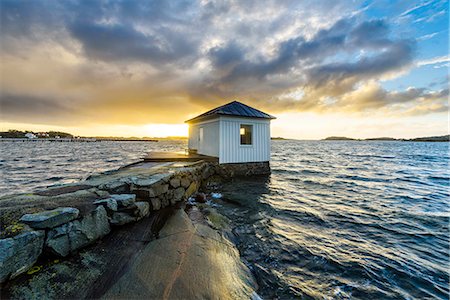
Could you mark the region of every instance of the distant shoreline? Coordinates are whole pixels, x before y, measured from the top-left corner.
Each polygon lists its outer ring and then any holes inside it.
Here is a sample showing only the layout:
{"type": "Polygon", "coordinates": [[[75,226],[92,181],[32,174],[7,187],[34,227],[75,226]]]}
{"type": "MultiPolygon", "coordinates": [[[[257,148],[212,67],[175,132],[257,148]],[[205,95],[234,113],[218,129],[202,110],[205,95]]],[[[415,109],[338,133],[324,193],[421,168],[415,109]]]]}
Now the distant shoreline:
{"type": "Polygon", "coordinates": [[[332,136],[321,140],[326,141],[389,141],[410,142],[450,142],[450,135],[442,135],[444,136],[439,136],[423,137],[408,139],[400,138],[400,139],[388,137],[370,138],[362,139],[358,139],[346,137],[332,136]]]}
{"type": "Polygon", "coordinates": [[[156,139],[139,139],[107,138],[61,138],[57,139],[53,138],[0,138],[0,142],[105,142],[109,141],[120,142],[160,142],[156,139]]]}

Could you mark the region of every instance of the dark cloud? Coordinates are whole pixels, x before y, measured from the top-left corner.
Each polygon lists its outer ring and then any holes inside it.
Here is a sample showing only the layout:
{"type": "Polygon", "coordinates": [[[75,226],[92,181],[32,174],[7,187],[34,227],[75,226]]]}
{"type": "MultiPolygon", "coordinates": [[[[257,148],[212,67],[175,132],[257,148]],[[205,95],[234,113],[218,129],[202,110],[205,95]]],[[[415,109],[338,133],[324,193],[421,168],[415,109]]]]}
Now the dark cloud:
{"type": "MultiPolygon", "coordinates": [[[[295,110],[340,110],[361,111],[398,105],[430,102],[443,103],[444,95],[417,88],[398,92],[390,92],[372,84],[411,67],[415,54],[416,45],[414,40],[396,35],[388,19],[365,20],[355,9],[351,1],[264,1],[163,1],[50,1],[14,1],[6,0],[1,2],[2,59],[8,60],[8,66],[2,74],[3,88],[11,93],[2,97],[2,109],[11,121],[17,116],[38,118],[28,111],[33,111],[45,118],[45,111],[70,118],[85,118],[89,113],[89,106],[107,111],[117,116],[123,111],[136,116],[135,122],[148,122],[146,114],[160,120],[156,110],[163,111],[166,103],[204,107],[233,98],[240,98],[258,106],[276,111],[295,110]],[[36,91],[53,97],[36,97],[36,91]],[[42,92],[37,83],[42,83],[42,92]]],[[[186,111],[180,110],[169,116],[174,122],[183,121],[186,111]]],[[[123,120],[118,117],[108,116],[108,120],[123,120]]]]}
{"type": "Polygon", "coordinates": [[[70,116],[74,114],[74,110],[57,99],[21,94],[8,93],[3,91],[0,95],[0,107],[1,117],[3,121],[9,121],[13,122],[19,120],[26,122],[45,123],[59,123],[63,118],[71,122],[70,116]]]}
{"type": "Polygon", "coordinates": [[[109,61],[139,61],[156,64],[169,61],[174,62],[192,54],[196,50],[193,46],[181,36],[174,34],[161,28],[164,34],[152,35],[154,34],[146,34],[135,29],[131,26],[126,26],[122,24],[112,25],[105,25],[81,22],[77,22],[69,26],[69,30],[74,37],[82,43],[85,54],[89,57],[109,61]]]}

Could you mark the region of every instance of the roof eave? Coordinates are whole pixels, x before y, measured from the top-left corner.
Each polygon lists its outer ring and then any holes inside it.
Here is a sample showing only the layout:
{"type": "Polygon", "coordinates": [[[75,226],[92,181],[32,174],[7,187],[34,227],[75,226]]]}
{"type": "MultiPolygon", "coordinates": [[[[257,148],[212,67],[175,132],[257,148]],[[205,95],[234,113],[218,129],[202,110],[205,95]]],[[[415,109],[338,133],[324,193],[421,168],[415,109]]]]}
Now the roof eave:
{"type": "Polygon", "coordinates": [[[191,123],[198,123],[203,121],[210,120],[215,118],[219,118],[221,116],[225,116],[238,118],[257,119],[261,119],[272,120],[277,118],[269,114],[269,117],[260,117],[248,116],[244,116],[228,114],[220,113],[221,114],[209,115],[210,116],[196,117],[185,121],[183,122],[188,124],[191,123]]]}

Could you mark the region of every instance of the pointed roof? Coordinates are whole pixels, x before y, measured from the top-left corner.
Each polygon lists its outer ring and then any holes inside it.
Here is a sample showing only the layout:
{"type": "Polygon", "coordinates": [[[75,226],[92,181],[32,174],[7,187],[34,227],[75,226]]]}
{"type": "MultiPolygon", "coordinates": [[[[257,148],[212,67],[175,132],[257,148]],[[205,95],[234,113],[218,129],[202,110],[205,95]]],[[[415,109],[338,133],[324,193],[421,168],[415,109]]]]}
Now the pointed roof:
{"type": "Polygon", "coordinates": [[[222,115],[229,116],[245,117],[250,118],[271,119],[275,119],[275,117],[256,109],[237,101],[234,101],[219,107],[215,108],[189,120],[185,121],[185,123],[199,122],[200,121],[222,115]]]}

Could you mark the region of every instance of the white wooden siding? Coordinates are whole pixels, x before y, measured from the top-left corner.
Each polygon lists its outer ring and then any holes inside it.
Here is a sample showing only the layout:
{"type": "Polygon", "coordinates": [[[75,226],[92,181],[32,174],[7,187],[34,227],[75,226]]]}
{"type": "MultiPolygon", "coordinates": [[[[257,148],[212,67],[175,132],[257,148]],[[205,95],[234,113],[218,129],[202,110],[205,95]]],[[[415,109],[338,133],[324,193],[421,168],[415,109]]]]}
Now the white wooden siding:
{"type": "Polygon", "coordinates": [[[188,145],[189,149],[196,149],[199,154],[201,154],[215,157],[219,157],[219,145],[220,141],[219,136],[219,119],[217,119],[189,125],[189,136],[188,145]],[[203,142],[199,145],[199,136],[200,128],[203,128],[203,142]]]}
{"type": "Polygon", "coordinates": [[[253,162],[270,161],[270,120],[249,118],[244,118],[228,117],[220,116],[220,140],[219,163],[236,163],[253,162]],[[240,124],[253,125],[252,136],[252,145],[240,145],[240,124]]]}

